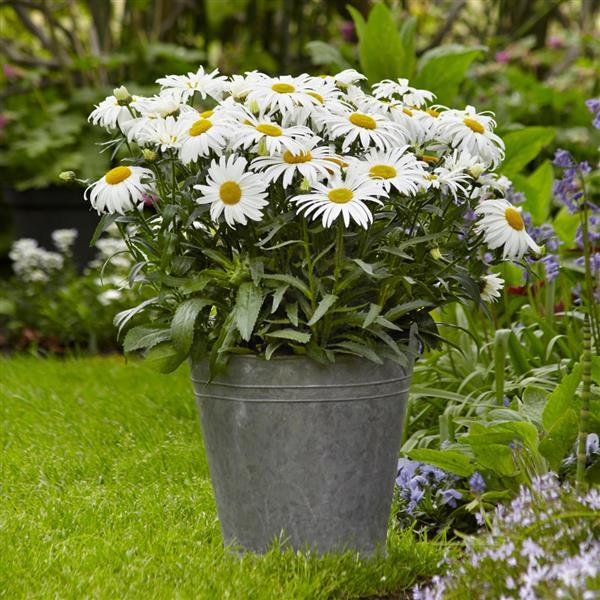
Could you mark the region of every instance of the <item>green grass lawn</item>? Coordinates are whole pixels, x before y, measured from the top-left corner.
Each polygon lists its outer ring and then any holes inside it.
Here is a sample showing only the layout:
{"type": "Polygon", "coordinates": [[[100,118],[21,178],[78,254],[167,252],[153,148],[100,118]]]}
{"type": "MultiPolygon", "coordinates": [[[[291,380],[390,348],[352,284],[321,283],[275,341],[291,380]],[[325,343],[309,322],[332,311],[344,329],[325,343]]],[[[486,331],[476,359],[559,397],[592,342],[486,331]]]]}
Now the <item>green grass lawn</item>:
{"type": "Polygon", "coordinates": [[[3,420],[0,595],[9,598],[35,597],[72,598],[311,598],[362,598],[401,594],[418,580],[434,574],[444,551],[442,545],[416,540],[410,533],[390,531],[387,558],[360,560],[350,554],[320,558],[275,550],[263,557],[248,555],[241,558],[222,548],[222,539],[187,368],[169,376],[156,374],[140,363],[113,357],[61,361],[25,357],[0,361],[0,392],[3,420]]]}

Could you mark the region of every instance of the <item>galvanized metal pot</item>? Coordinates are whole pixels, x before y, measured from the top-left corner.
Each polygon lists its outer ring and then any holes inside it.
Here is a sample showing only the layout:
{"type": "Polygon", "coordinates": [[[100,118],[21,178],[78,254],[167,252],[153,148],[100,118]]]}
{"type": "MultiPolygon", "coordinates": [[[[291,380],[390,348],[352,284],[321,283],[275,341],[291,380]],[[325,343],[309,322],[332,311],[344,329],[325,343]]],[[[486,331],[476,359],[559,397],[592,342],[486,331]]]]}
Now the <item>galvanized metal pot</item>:
{"type": "Polygon", "coordinates": [[[295,549],[310,548],[320,553],[350,549],[369,555],[384,547],[409,384],[412,372],[412,360],[406,369],[389,360],[380,365],[355,357],[340,358],[335,364],[325,366],[303,357],[278,358],[268,361],[252,356],[232,356],[226,373],[209,381],[207,363],[192,364],[192,377],[200,413],[205,445],[225,544],[235,543],[248,550],[262,553],[280,536],[295,549]]]}

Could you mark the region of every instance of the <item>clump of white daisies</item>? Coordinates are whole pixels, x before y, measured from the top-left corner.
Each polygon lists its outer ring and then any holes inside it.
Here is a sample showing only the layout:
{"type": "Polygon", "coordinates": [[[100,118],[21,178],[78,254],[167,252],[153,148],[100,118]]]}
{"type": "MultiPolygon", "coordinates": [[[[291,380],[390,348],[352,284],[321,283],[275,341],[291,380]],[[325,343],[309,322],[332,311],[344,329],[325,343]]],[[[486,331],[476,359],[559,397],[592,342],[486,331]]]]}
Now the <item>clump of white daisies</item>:
{"type": "Polygon", "coordinates": [[[195,73],[158,79],[161,89],[154,97],[134,96],[121,86],[89,115],[92,122],[111,132],[106,147],[129,156],[85,190],[92,207],[110,216],[103,223],[116,221],[136,261],[134,283],[155,288],[156,298],[143,306],[156,329],[157,345],[180,358],[191,351],[172,327],[173,314],[196,301],[194,345],[217,361],[234,349],[271,356],[276,352],[308,354],[321,361],[333,361],[337,353],[352,353],[377,361],[386,355],[400,359],[410,323],[420,322],[422,338],[435,334],[428,312],[434,307],[456,300],[493,300],[499,296],[504,282],[488,270],[493,261],[516,260],[541,251],[526,231],[521,212],[504,197],[511,181],[494,173],[504,158],[504,143],[495,133],[493,115],[435,105],[432,92],[412,88],[407,80],[381,81],[368,89],[364,76],[352,69],[324,78],[307,75],[273,77],[257,72],[225,77],[201,68],[195,73]]]}

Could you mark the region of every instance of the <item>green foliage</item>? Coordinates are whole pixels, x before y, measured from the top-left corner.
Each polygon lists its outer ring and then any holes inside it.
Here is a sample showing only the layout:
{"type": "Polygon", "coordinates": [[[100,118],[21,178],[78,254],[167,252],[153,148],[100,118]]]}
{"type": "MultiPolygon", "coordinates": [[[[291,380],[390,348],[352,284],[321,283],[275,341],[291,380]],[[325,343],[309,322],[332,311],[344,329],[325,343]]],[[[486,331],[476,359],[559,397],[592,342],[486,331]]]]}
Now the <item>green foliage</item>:
{"type": "Polygon", "coordinates": [[[524,193],[526,200],[522,205],[523,209],[530,213],[532,218],[532,223],[537,226],[547,222],[550,215],[554,177],[554,173],[550,161],[546,160],[532,173],[527,176],[520,174],[516,174],[512,176],[513,187],[517,191],[524,193]]]}
{"type": "Polygon", "coordinates": [[[500,170],[510,178],[519,173],[526,166],[539,155],[540,151],[552,141],[555,135],[555,129],[546,127],[528,127],[505,134],[504,139],[506,150],[506,158],[500,170]]]}

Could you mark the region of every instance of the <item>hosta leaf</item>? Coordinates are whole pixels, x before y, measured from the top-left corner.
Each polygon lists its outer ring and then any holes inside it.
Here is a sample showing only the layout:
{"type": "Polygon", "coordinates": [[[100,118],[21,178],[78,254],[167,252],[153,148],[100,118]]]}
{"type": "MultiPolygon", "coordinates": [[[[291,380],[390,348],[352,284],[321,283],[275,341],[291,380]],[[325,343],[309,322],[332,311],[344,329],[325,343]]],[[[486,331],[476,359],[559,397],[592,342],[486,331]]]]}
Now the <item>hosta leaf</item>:
{"type": "Polygon", "coordinates": [[[550,431],[556,422],[571,408],[578,410],[579,404],[575,396],[577,388],[581,380],[581,365],[577,363],[570,374],[566,375],[551,393],[542,414],[542,423],[546,431],[550,431]]]}
{"type": "Polygon", "coordinates": [[[320,320],[335,303],[338,297],[335,295],[329,294],[324,296],[317,306],[314,313],[308,323],[309,326],[312,326],[320,320]]]}
{"type": "Polygon", "coordinates": [[[540,443],[539,449],[541,454],[547,459],[552,470],[558,471],[562,461],[566,454],[568,454],[574,445],[577,437],[578,429],[578,420],[577,415],[573,409],[568,409],[565,413],[560,416],[554,423],[548,432],[548,434],[540,443]]]}
{"type": "Polygon", "coordinates": [[[264,297],[261,289],[257,287],[251,282],[244,282],[238,290],[234,312],[236,325],[241,336],[244,341],[249,341],[256,323],[264,297]]]}
{"type": "Polygon", "coordinates": [[[179,305],[174,315],[171,325],[171,333],[173,344],[178,351],[185,355],[189,353],[193,341],[195,324],[197,318],[200,313],[205,307],[214,305],[213,301],[205,298],[190,298],[179,305]]]}

